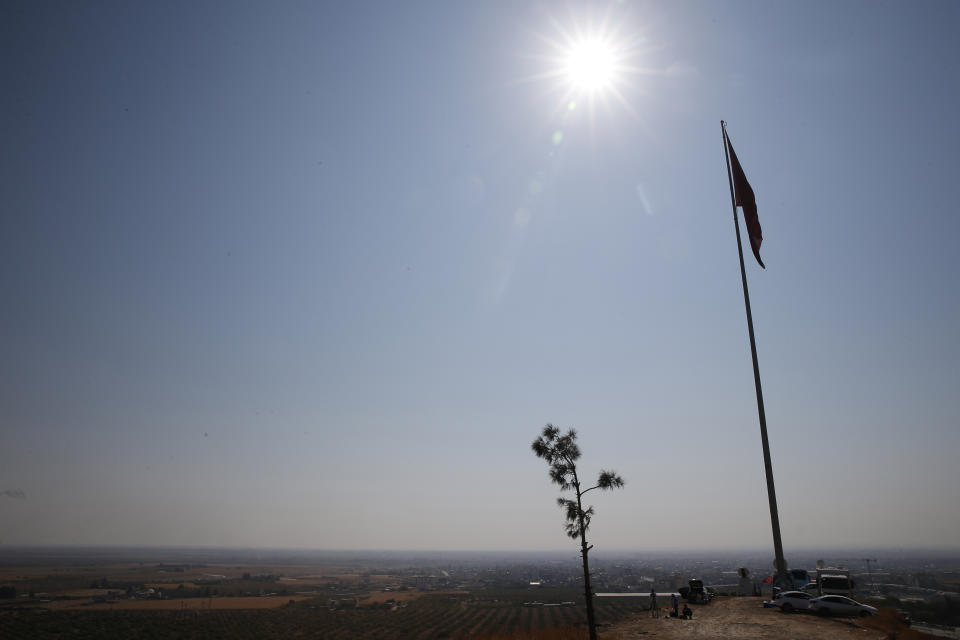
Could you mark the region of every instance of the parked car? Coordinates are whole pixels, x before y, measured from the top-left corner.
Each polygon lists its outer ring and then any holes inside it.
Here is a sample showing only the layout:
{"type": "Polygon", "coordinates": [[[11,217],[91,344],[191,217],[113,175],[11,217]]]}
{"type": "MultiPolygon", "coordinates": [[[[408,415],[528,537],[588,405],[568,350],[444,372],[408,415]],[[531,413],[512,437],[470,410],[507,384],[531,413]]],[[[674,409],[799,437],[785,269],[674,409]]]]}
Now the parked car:
{"type": "Polygon", "coordinates": [[[778,594],[772,601],[773,605],[780,608],[782,612],[789,613],[795,610],[807,610],[809,607],[809,602],[814,597],[810,594],[802,591],[785,591],[778,594]]]}
{"type": "Polygon", "coordinates": [[[810,599],[808,608],[819,615],[874,616],[878,613],[877,609],[871,606],[859,603],[847,597],[838,595],[828,595],[810,599]]]}

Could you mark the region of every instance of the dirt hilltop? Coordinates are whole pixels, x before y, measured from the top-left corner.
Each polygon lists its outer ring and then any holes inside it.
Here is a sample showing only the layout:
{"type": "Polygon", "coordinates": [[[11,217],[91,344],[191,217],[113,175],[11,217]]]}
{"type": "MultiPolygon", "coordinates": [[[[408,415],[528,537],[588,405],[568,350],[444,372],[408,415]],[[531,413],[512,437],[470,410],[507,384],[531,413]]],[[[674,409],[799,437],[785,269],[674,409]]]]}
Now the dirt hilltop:
{"type": "Polygon", "coordinates": [[[626,640],[655,638],[659,640],[718,639],[748,640],[774,638],[786,640],[830,640],[848,638],[864,640],[920,640],[934,637],[910,629],[896,620],[893,611],[884,611],[876,618],[847,618],[839,617],[823,618],[803,613],[782,614],[778,609],[764,609],[759,598],[721,598],[708,605],[694,607],[693,620],[683,620],[664,617],[653,619],[643,616],[603,628],[601,640],[626,640]]]}

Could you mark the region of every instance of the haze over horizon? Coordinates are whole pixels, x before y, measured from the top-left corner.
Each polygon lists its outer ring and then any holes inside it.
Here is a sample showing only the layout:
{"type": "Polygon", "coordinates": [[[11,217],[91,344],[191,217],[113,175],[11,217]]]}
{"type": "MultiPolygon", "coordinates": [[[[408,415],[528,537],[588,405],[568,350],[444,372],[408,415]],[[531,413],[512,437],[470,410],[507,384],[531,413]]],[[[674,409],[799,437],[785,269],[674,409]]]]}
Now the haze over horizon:
{"type": "Polygon", "coordinates": [[[958,80],[960,5],[954,2],[893,3],[603,2],[549,4],[496,1],[477,3],[5,3],[0,9],[0,354],[0,545],[61,544],[448,550],[576,550],[563,531],[557,490],[529,446],[546,422],[579,429],[584,476],[614,468],[628,483],[621,491],[588,494],[597,510],[589,536],[597,551],[772,547],[749,347],[719,121],[723,118],[758,203],[765,271],[745,252],[785,551],[814,548],[957,548],[960,525],[960,276],[958,80]],[[608,42],[616,71],[595,84],[570,74],[565,57],[581,42],[608,42]]]}

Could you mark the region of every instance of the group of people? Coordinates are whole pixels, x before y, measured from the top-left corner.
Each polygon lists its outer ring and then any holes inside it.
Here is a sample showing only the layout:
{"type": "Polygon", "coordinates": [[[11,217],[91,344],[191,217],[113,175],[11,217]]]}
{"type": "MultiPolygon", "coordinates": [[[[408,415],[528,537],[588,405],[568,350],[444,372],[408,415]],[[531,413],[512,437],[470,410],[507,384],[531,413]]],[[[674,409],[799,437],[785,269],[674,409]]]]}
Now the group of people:
{"type": "MultiPolygon", "coordinates": [[[[679,610],[679,599],[678,594],[674,593],[671,597],[671,602],[672,610],[670,617],[686,619],[692,619],[693,612],[688,603],[685,603],[681,614],[679,610]]],[[[650,598],[651,605],[650,609],[652,618],[660,618],[660,610],[657,604],[657,595],[655,589],[651,587],[650,598]]]]}

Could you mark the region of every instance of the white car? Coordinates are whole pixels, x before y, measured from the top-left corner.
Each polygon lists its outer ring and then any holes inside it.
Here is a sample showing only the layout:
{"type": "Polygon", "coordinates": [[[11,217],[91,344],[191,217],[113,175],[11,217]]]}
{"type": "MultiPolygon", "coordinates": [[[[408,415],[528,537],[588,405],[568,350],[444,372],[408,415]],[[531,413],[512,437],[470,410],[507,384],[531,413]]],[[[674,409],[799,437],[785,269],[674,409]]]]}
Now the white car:
{"type": "Polygon", "coordinates": [[[827,595],[809,600],[809,609],[819,615],[876,616],[878,613],[877,609],[871,606],[862,604],[844,596],[836,595],[827,595]]]}
{"type": "Polygon", "coordinates": [[[773,605],[780,608],[782,612],[787,613],[797,610],[807,610],[809,607],[809,602],[814,597],[810,594],[802,591],[785,591],[778,594],[772,601],[773,605]]]}

